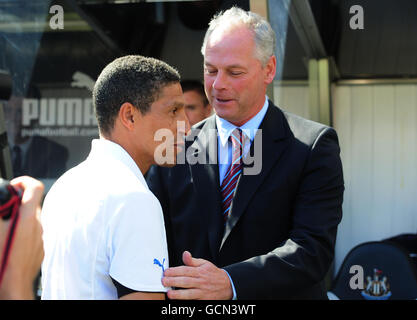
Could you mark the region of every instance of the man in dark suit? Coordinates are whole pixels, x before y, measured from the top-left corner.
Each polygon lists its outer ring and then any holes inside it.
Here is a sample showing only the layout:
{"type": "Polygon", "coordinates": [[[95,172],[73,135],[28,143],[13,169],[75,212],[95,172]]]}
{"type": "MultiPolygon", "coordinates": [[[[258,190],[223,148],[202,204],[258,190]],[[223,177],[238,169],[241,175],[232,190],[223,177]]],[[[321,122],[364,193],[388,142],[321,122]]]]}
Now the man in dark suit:
{"type": "Polygon", "coordinates": [[[23,97],[19,96],[12,96],[8,103],[7,108],[5,108],[7,121],[9,145],[11,153],[13,172],[13,176],[16,177],[24,175],[28,175],[36,178],[45,179],[57,178],[63,174],[66,170],[66,164],[69,157],[68,149],[62,145],[45,137],[39,136],[26,136],[22,135],[22,111],[23,97]]]}
{"type": "Polygon", "coordinates": [[[69,156],[67,148],[49,139],[39,136],[34,136],[29,138],[21,144],[14,144],[11,149],[14,176],[28,175],[38,178],[57,178],[63,174],[66,170],[66,163],[69,156]]]}
{"type": "Polygon", "coordinates": [[[265,96],[267,85],[271,83],[275,75],[276,59],[273,53],[275,35],[269,24],[259,16],[235,7],[213,18],[203,43],[205,91],[217,114],[194,126],[186,145],[185,164],[170,168],[153,167],[147,177],[148,185],[160,201],[165,215],[171,267],[164,272],[163,284],[178,289],[168,291],[168,298],[175,299],[323,299],[327,297],[323,280],[333,261],[337,227],[341,220],[344,185],[337,135],[333,129],[280,110],[265,96]]]}

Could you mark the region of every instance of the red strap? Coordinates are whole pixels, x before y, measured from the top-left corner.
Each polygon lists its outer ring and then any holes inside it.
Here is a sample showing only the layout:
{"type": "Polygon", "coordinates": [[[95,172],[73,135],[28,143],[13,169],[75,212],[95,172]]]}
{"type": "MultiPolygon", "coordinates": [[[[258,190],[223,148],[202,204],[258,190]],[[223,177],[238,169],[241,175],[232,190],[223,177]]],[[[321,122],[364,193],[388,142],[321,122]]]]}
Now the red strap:
{"type": "Polygon", "coordinates": [[[0,207],[0,218],[10,218],[11,221],[6,240],[2,253],[2,257],[0,269],[0,287],[2,282],[2,281],[7,265],[10,251],[11,251],[15,233],[19,218],[19,209],[21,201],[20,195],[18,193],[13,187],[9,186],[8,185],[8,189],[12,196],[7,202],[0,207]]]}

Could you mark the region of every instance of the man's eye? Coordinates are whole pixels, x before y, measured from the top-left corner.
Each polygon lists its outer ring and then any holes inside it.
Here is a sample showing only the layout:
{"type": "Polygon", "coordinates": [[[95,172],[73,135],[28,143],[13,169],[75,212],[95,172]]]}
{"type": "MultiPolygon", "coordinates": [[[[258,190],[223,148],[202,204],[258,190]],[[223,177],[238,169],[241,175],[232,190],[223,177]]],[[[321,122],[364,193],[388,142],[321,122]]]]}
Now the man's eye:
{"type": "Polygon", "coordinates": [[[214,70],[206,70],[206,73],[210,74],[214,74],[218,71],[214,70]]]}
{"type": "Polygon", "coordinates": [[[243,74],[243,72],[237,71],[232,72],[234,71],[230,72],[232,74],[230,75],[237,76],[243,74]]]}
{"type": "Polygon", "coordinates": [[[174,115],[175,113],[176,115],[176,113],[178,109],[176,106],[172,111],[174,115]]]}

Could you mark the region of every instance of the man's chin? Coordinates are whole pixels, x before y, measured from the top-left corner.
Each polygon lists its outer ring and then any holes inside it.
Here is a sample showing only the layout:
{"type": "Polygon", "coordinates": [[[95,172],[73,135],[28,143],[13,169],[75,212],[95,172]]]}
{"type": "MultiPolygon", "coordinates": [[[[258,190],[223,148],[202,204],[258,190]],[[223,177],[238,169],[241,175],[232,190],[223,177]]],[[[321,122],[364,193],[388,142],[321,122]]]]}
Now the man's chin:
{"type": "Polygon", "coordinates": [[[235,116],[231,109],[226,109],[222,108],[218,108],[214,110],[217,116],[230,122],[231,122],[234,120],[235,116]]]}

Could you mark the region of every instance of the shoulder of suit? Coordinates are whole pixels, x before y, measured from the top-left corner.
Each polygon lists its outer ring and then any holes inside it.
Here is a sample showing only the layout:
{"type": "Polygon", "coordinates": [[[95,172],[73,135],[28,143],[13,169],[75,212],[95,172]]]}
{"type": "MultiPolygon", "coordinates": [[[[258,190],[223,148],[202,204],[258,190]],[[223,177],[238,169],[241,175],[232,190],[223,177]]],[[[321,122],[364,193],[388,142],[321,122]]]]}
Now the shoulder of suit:
{"type": "Polygon", "coordinates": [[[34,147],[38,150],[42,150],[43,151],[47,150],[47,152],[56,154],[67,155],[68,153],[68,149],[60,144],[54,141],[53,141],[41,136],[34,136],[33,139],[32,143],[34,147]]]}
{"type": "MultiPolygon", "coordinates": [[[[186,140],[186,144],[192,144],[194,140],[195,140],[202,130],[205,130],[204,127],[208,122],[215,122],[215,116],[214,114],[193,125],[189,134],[188,133],[188,137],[186,140]]],[[[209,126],[215,128],[215,124],[214,123],[210,123],[209,126]]]]}
{"type": "Polygon", "coordinates": [[[208,120],[209,121],[214,121],[215,115],[216,114],[214,114],[210,116],[193,125],[191,128],[193,130],[198,129],[202,129],[208,120]]]}
{"type": "Polygon", "coordinates": [[[301,141],[311,146],[323,133],[330,131],[334,132],[334,129],[327,125],[310,120],[294,114],[283,110],[282,111],[284,116],[287,121],[289,127],[294,136],[301,141]]]}

